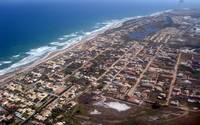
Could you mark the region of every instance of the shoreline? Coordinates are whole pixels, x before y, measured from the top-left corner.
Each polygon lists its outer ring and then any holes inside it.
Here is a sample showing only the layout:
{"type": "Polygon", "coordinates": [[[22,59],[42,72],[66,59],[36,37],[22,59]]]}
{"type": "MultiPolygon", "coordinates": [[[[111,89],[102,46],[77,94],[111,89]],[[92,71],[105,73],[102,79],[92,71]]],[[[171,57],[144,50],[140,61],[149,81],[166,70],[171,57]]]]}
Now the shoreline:
{"type": "Polygon", "coordinates": [[[4,74],[5,75],[0,75],[0,83],[7,82],[14,77],[19,74],[23,72],[28,72],[30,71],[35,67],[43,63],[45,63],[45,62],[54,58],[57,56],[58,56],[76,47],[76,46],[80,46],[80,45],[85,43],[94,38],[98,35],[103,33],[107,31],[107,30],[111,30],[112,29],[117,28],[123,25],[123,23],[129,20],[132,20],[130,19],[122,19],[122,21],[120,21],[111,25],[104,29],[91,34],[87,36],[84,36],[80,41],[72,43],[72,44],[65,48],[65,47],[62,49],[56,50],[52,52],[47,53],[46,55],[38,60],[35,61],[30,64],[27,64],[22,67],[20,67],[16,69],[15,70],[4,74]]]}
{"type": "Polygon", "coordinates": [[[121,26],[126,22],[128,21],[135,20],[145,17],[152,16],[157,16],[164,13],[169,12],[174,10],[163,10],[165,11],[160,11],[147,15],[141,16],[137,16],[125,18],[121,19],[114,23],[109,26],[106,26],[102,27],[95,32],[91,31],[91,34],[84,36],[83,37],[80,41],[77,41],[66,47],[64,47],[61,49],[56,50],[48,53],[46,55],[35,61],[34,61],[31,63],[21,66],[17,68],[12,71],[6,73],[2,75],[0,75],[0,83],[7,82],[14,77],[19,74],[23,72],[27,72],[32,70],[33,68],[37,66],[62,54],[76,47],[77,46],[81,46],[79,45],[83,44],[101,34],[102,34],[108,30],[111,30],[115,28],[119,28],[121,26]],[[104,29],[101,29],[102,28],[104,29]]]}

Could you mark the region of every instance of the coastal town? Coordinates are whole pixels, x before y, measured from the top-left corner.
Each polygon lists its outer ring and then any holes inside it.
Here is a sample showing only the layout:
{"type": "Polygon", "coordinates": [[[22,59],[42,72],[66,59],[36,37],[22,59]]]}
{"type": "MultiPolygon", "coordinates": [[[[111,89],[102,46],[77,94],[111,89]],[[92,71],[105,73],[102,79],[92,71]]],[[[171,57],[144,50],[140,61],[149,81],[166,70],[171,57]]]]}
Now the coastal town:
{"type": "Polygon", "coordinates": [[[34,67],[30,70],[15,74],[14,77],[8,79],[1,83],[0,90],[0,125],[128,125],[133,124],[142,125],[146,123],[154,125],[176,125],[177,122],[186,125],[192,120],[196,125],[200,124],[200,12],[193,10],[178,10],[167,12],[125,21],[121,26],[109,29],[93,38],[80,43],[61,54],[34,67]]]}

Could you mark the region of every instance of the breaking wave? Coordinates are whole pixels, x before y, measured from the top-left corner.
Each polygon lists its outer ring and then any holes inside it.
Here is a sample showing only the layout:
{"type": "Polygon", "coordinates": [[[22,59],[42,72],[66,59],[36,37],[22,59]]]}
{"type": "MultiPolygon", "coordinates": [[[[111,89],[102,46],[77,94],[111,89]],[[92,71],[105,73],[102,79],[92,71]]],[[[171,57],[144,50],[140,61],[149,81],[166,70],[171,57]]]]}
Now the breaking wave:
{"type": "Polygon", "coordinates": [[[8,64],[12,63],[12,61],[2,61],[1,64],[8,64]]]}
{"type": "MultiPolygon", "coordinates": [[[[22,58],[18,61],[16,63],[11,60],[9,61],[4,61],[0,62],[0,65],[1,67],[5,65],[6,64],[10,64],[10,66],[6,68],[0,69],[0,75],[4,75],[8,73],[12,72],[18,69],[23,66],[27,65],[39,60],[40,59],[49,53],[67,48],[71,45],[80,41],[85,38],[88,38],[95,35],[100,33],[112,27],[117,27],[127,20],[139,18],[143,17],[145,16],[134,16],[136,17],[122,18],[124,19],[106,21],[102,23],[98,23],[93,27],[91,31],[85,31],[75,32],[70,34],[66,34],[58,38],[57,41],[55,41],[48,44],[50,45],[40,47],[40,48],[31,49],[31,50],[23,54],[23,55],[23,59],[22,57],[21,57],[22,55],[16,55],[12,56],[12,59],[15,58],[22,58]]],[[[164,12],[168,12],[172,10],[168,10],[166,11],[159,12],[149,15],[152,16],[161,14],[164,12]]]]}
{"type": "MultiPolygon", "coordinates": [[[[84,31],[72,33],[70,34],[66,34],[61,37],[58,38],[57,41],[49,43],[49,45],[40,47],[35,49],[31,49],[31,50],[23,54],[25,57],[15,63],[12,63],[12,61],[4,61],[0,62],[0,66],[2,66],[6,64],[11,64],[9,67],[1,69],[0,71],[0,75],[3,75],[7,73],[12,72],[18,69],[23,66],[27,65],[39,60],[40,59],[49,53],[67,48],[71,45],[75,43],[79,42],[83,39],[89,37],[98,33],[99,32],[107,29],[113,25],[113,26],[120,23],[121,21],[122,20],[117,20],[113,21],[113,20],[111,21],[103,22],[101,27],[99,26],[95,26],[93,31],[89,31],[85,32],[84,31]]],[[[21,55],[16,55],[12,56],[12,60],[14,58],[20,58],[21,55]]]]}
{"type": "Polygon", "coordinates": [[[17,58],[21,55],[13,55],[15,56],[11,56],[14,58],[17,58]]]}

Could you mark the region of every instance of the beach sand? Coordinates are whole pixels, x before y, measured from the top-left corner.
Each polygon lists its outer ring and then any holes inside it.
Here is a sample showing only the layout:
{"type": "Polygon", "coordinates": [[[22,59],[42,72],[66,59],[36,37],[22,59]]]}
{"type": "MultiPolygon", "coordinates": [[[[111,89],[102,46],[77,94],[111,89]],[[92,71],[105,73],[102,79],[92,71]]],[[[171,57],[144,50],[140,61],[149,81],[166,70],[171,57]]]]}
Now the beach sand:
{"type": "Polygon", "coordinates": [[[18,77],[16,76],[21,73],[25,73],[30,71],[32,70],[39,65],[55,58],[58,56],[59,56],[70,50],[75,49],[77,47],[81,46],[90,40],[93,39],[100,34],[101,34],[107,31],[107,30],[111,30],[112,29],[117,28],[123,25],[123,23],[129,20],[132,20],[130,19],[126,19],[124,20],[123,20],[113,24],[107,28],[104,29],[89,35],[84,37],[81,41],[77,42],[76,42],[68,47],[64,49],[60,50],[57,50],[53,52],[49,53],[45,56],[38,60],[32,63],[22,67],[15,69],[15,71],[10,72],[6,74],[0,76],[0,84],[6,83],[13,79],[14,77],[18,77]]]}

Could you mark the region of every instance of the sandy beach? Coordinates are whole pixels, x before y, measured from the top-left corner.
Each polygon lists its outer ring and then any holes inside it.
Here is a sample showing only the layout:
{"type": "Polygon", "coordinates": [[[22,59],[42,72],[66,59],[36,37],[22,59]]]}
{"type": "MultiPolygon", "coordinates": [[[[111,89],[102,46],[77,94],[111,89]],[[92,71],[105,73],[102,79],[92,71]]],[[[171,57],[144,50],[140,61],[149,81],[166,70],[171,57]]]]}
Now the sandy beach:
{"type": "Polygon", "coordinates": [[[143,16],[137,16],[126,18],[121,19],[116,22],[115,22],[109,26],[102,27],[102,29],[98,30],[95,32],[91,32],[91,34],[84,36],[80,41],[76,41],[70,45],[70,46],[63,49],[58,50],[48,53],[44,56],[36,61],[34,61],[34,62],[21,67],[17,68],[13,71],[11,71],[3,75],[0,75],[0,83],[5,83],[7,82],[18,74],[32,70],[32,69],[40,64],[41,64],[58,56],[70,50],[82,45],[88,41],[96,37],[96,36],[105,32],[108,30],[109,30],[120,27],[121,26],[125,23],[132,20],[136,20],[142,18],[150,16],[157,16],[163,13],[173,11],[171,10],[164,10],[166,11],[157,12],[149,15],[143,16]]]}
{"type": "Polygon", "coordinates": [[[127,21],[133,19],[131,18],[126,18],[128,19],[124,19],[118,22],[111,25],[112,26],[107,27],[104,29],[91,34],[86,36],[84,36],[84,38],[78,42],[76,42],[72,43],[69,47],[59,50],[57,50],[53,52],[51,52],[46,55],[40,59],[32,63],[19,68],[15,69],[15,71],[12,71],[7,73],[3,75],[0,75],[0,83],[3,84],[8,82],[19,74],[22,73],[28,72],[30,71],[39,65],[46,62],[47,61],[55,58],[60,55],[64,54],[66,52],[84,44],[90,40],[96,37],[96,36],[105,32],[112,29],[117,28],[123,25],[123,23],[127,21]]]}

